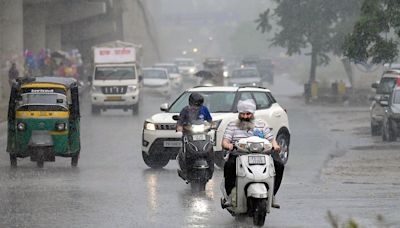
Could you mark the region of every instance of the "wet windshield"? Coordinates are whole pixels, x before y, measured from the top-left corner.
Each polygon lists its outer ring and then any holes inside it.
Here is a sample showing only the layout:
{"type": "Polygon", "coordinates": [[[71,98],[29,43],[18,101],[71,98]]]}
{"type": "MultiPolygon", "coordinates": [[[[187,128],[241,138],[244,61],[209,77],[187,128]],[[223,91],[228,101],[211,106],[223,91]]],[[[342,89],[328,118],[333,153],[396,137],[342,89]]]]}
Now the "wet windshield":
{"type": "MultiPolygon", "coordinates": [[[[234,101],[235,95],[237,93],[231,92],[211,92],[206,91],[208,92],[199,92],[204,98],[204,105],[208,107],[208,108],[211,113],[224,112],[232,112],[232,109],[234,101]]],[[[179,113],[184,107],[188,105],[188,100],[191,93],[190,92],[186,92],[175,101],[172,105],[169,110],[169,112],[174,113],[179,113]]]]}
{"type": "Polygon", "coordinates": [[[131,66],[132,67],[98,67],[96,68],[95,77],[96,80],[125,80],[134,79],[136,78],[135,69],[135,68],[131,66]]]}
{"type": "Polygon", "coordinates": [[[164,72],[166,71],[160,70],[150,70],[144,69],[143,72],[143,77],[146,79],[168,79],[168,77],[166,73],[164,72]]]}
{"type": "Polygon", "coordinates": [[[45,93],[41,94],[31,93],[25,93],[27,94],[22,94],[22,100],[20,101],[17,109],[20,111],[27,111],[52,110],[57,111],[68,110],[66,95],[54,93],[53,94],[45,93]],[[41,106],[47,106],[45,107],[39,107],[41,106]]]}

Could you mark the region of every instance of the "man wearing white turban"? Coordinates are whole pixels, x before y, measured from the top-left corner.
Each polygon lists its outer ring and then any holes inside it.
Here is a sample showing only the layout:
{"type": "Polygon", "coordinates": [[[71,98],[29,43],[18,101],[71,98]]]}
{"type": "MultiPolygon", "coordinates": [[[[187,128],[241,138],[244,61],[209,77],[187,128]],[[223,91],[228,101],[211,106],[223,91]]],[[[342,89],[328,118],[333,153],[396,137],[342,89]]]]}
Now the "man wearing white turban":
{"type": "MultiPolygon", "coordinates": [[[[279,204],[276,203],[275,196],[280,186],[284,169],[284,165],[279,160],[279,156],[275,156],[280,152],[280,147],[274,138],[270,128],[263,120],[254,118],[254,114],[256,110],[256,105],[253,99],[246,100],[240,100],[237,105],[238,115],[238,120],[229,123],[224,133],[222,143],[222,148],[229,151],[232,151],[234,147],[233,143],[243,138],[246,138],[255,135],[269,140],[277,153],[271,157],[273,157],[276,175],[274,185],[274,196],[272,202],[272,207],[276,208],[280,208],[279,204]]],[[[237,155],[229,154],[228,159],[224,166],[225,189],[228,195],[230,194],[236,183],[236,159],[237,155]]]]}

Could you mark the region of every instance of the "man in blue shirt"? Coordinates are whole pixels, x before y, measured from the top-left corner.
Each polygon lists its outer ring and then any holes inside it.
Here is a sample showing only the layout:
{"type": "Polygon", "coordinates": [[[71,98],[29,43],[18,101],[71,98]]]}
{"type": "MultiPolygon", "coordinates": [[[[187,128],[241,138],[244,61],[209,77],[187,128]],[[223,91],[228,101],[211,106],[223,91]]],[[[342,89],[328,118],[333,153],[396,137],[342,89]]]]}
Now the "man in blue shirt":
{"type": "MultiPolygon", "coordinates": [[[[189,105],[185,107],[181,110],[177,124],[176,131],[185,134],[189,133],[185,128],[185,126],[190,126],[193,121],[199,120],[206,121],[210,123],[212,122],[212,118],[209,111],[207,107],[203,105],[204,99],[202,95],[198,93],[192,93],[189,97],[189,105]]],[[[177,159],[180,167],[183,172],[182,174],[186,176],[186,165],[184,159],[184,151],[185,150],[181,149],[178,154],[177,159]]],[[[211,169],[213,170],[213,164],[211,169]]],[[[182,144],[184,147],[184,142],[182,144]]],[[[211,163],[214,164],[212,160],[211,163]]]]}

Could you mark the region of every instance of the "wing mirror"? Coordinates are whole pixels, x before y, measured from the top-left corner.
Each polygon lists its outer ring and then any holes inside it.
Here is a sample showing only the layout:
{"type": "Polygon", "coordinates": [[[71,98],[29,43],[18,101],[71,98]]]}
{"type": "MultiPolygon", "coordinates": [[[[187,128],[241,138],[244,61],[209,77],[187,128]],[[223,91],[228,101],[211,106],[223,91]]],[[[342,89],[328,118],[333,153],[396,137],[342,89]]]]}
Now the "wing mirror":
{"type": "Polygon", "coordinates": [[[173,120],[178,121],[180,119],[179,115],[173,115],[172,118],[173,120]]]}
{"type": "Polygon", "coordinates": [[[168,103],[164,103],[160,105],[160,110],[165,112],[168,111],[169,107],[169,104],[168,103]]]}

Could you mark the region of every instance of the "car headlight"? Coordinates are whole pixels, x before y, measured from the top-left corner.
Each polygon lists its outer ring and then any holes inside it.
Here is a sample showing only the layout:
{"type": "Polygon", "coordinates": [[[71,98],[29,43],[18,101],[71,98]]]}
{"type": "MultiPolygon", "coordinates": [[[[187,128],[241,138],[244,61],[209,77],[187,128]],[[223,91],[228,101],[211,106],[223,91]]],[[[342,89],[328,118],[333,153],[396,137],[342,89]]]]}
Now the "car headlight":
{"type": "Polygon", "coordinates": [[[258,83],[254,82],[253,81],[252,86],[257,86],[257,84],[258,83]]]}
{"type": "Polygon", "coordinates": [[[224,71],[223,74],[224,77],[228,77],[229,75],[228,71],[224,71]]]}
{"type": "Polygon", "coordinates": [[[17,129],[20,131],[24,131],[26,128],[26,124],[21,122],[17,124],[17,129]]]}
{"type": "Polygon", "coordinates": [[[232,85],[233,87],[237,87],[239,85],[237,83],[233,83],[232,85]]]}
{"type": "Polygon", "coordinates": [[[189,71],[191,74],[195,73],[195,69],[194,68],[190,68],[189,71]]]}
{"type": "Polygon", "coordinates": [[[144,129],[149,130],[154,130],[152,131],[156,130],[156,125],[153,123],[146,121],[145,121],[144,125],[144,129]]]}
{"type": "Polygon", "coordinates": [[[130,85],[127,87],[127,91],[128,93],[131,92],[135,92],[137,88],[137,86],[135,85],[130,85]]]}
{"type": "Polygon", "coordinates": [[[97,86],[92,86],[91,88],[92,92],[97,93],[101,92],[101,87],[97,86]]]}
{"type": "Polygon", "coordinates": [[[55,128],[57,131],[63,131],[67,129],[67,124],[65,123],[56,123],[55,128]]]}

